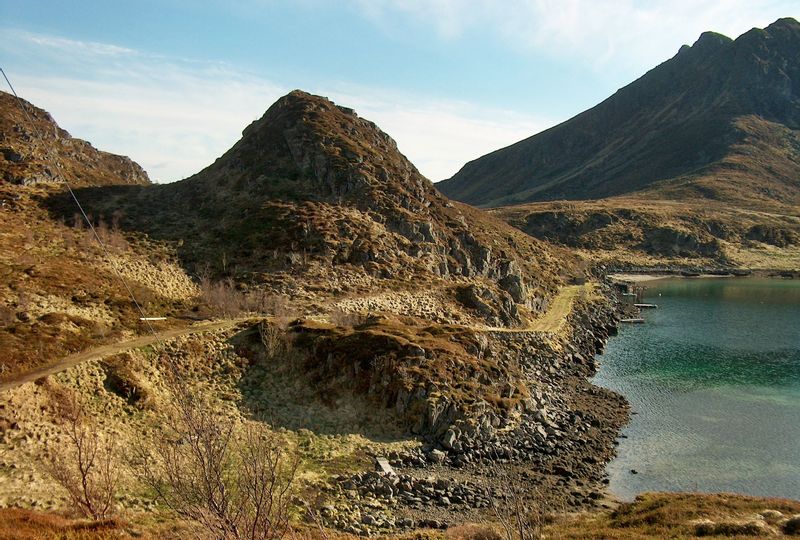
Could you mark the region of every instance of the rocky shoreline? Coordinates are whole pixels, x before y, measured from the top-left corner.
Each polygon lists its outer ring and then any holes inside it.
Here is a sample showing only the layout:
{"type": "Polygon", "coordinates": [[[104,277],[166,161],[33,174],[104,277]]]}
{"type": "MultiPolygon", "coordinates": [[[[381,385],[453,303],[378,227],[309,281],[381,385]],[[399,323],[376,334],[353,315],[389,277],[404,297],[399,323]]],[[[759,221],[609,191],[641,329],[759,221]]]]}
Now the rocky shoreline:
{"type": "Polygon", "coordinates": [[[588,382],[598,368],[595,358],[616,330],[623,308],[611,288],[604,288],[602,300],[578,302],[568,320],[570,331],[566,339],[539,333],[495,333],[488,339],[494,354],[504,354],[516,360],[531,391],[518,408],[504,415],[474,407],[471,415],[457,420],[417,450],[374,457],[379,464],[375,471],[334,478],[319,516],[326,525],[354,534],[366,535],[418,528],[445,528],[450,524],[494,516],[493,503],[501,507],[511,499],[524,501],[524,506],[549,511],[581,511],[612,505],[606,492],[605,464],[613,458],[616,438],[629,417],[629,406],[622,396],[588,382]]]}

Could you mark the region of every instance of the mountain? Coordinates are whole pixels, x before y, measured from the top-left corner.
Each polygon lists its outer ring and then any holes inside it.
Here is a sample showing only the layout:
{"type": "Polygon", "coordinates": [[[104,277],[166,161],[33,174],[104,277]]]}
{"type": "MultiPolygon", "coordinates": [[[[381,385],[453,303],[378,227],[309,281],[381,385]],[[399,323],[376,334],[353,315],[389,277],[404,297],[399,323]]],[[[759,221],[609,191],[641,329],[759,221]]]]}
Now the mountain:
{"type": "Polygon", "coordinates": [[[121,186],[80,190],[79,196],[96,215],[118,214],[120,226],[174,246],[185,268],[194,273],[276,288],[309,299],[323,291],[339,293],[372,292],[394,282],[394,288],[407,288],[409,283],[451,284],[473,280],[507,305],[526,305],[535,312],[557,284],[558,267],[552,249],[498,220],[468,206],[452,202],[438,192],[398,150],[394,141],[374,124],[324,98],[295,90],[277,101],[264,115],[246,128],[238,142],[206,169],[178,183],[153,186],[121,186]]]}
{"type": "MultiPolygon", "coordinates": [[[[373,467],[372,456],[387,456],[397,468],[434,466],[443,479],[457,474],[469,491],[447,487],[449,514],[436,502],[437,518],[458,519],[489,511],[495,487],[486,486],[485,470],[502,464],[509,472],[491,477],[497,488],[530,485],[538,505],[564,504],[577,509],[598,505],[605,462],[612,457],[615,437],[628,412],[623,398],[587,382],[596,367],[593,359],[615,327],[617,314],[605,284],[569,279],[583,274],[579,261],[566,250],[539,241],[487,213],[444,197],[399,151],[394,141],[374,124],[324,98],[296,90],[280,99],[243,131],[241,139],[210,166],[184,181],[164,185],[134,184],[109,176],[103,185],[85,185],[74,190],[110,250],[110,263],[75,217],[75,203],[61,184],[25,180],[0,184],[4,227],[0,240],[0,380],[11,386],[25,376],[39,382],[10,389],[15,404],[0,410],[0,430],[14,429],[14,440],[39,440],[28,427],[39,421],[45,397],[68,388],[87,402],[122,449],[137,441],[161,441],[171,399],[169,375],[182,374],[182,389],[200,394],[224,414],[208,425],[263,421],[293,445],[307,434],[324,435],[327,447],[313,488],[324,482],[324,501],[349,506],[328,515],[326,525],[344,528],[367,511],[365,505],[354,507],[348,476],[373,467]],[[128,340],[147,331],[111,270],[114,263],[150,316],[164,317],[160,345],[149,335],[132,346],[128,340]],[[37,377],[42,367],[78,350],[86,361],[52,377],[37,377]],[[34,412],[23,423],[17,402],[34,412]],[[224,320],[195,326],[193,321],[212,318],[224,320]],[[131,350],[99,360],[119,348],[131,350]]],[[[430,508],[375,486],[390,497],[384,509],[410,511],[414,520],[430,518],[430,508]]],[[[12,465],[36,463],[26,446],[15,444],[12,465]]],[[[60,163],[70,176],[80,163],[79,156],[65,155],[60,163]]],[[[30,493],[20,471],[8,493],[30,493]]],[[[438,482],[426,481],[410,493],[429,493],[438,482]]],[[[364,502],[379,491],[361,491],[364,502]]]]}
{"type": "Polygon", "coordinates": [[[703,33],[694,45],[682,47],[676,55],[594,107],[553,128],[468,163],[450,179],[437,184],[437,188],[454,199],[485,207],[562,199],[596,199],[627,194],[666,199],[712,198],[754,208],[800,204],[800,23],[788,18],[779,20],[764,29],[753,29],[734,40],[711,32],[703,33]]]}

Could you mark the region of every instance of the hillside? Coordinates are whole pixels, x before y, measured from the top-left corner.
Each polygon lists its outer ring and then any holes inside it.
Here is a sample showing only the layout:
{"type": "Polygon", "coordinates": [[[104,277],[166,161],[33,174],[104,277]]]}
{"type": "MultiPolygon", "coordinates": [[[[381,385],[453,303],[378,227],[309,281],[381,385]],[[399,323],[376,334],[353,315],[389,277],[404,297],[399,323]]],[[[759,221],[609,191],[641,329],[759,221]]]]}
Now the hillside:
{"type": "Polygon", "coordinates": [[[704,33],[692,47],[685,46],[674,56],[596,106],[555,127],[466,164],[454,177],[436,185],[447,196],[478,206],[499,206],[560,199],[581,200],[633,194],[648,199],[686,200],[705,197],[753,209],[780,209],[791,215],[800,203],[800,36],[800,23],[789,18],[779,20],[764,29],[753,29],[734,40],[711,32],[704,33]]]}
{"type": "MultiPolygon", "coordinates": [[[[509,489],[503,479],[486,473],[502,466],[515,484],[547,486],[524,496],[577,509],[597,507],[602,501],[603,464],[613,455],[613,441],[628,412],[621,397],[586,382],[595,369],[594,355],[613,331],[617,315],[605,289],[593,283],[565,285],[582,272],[579,261],[568,252],[535,239],[486,213],[443,197],[398,150],[394,141],[370,122],[324,98],[294,90],[244,130],[240,141],[204,171],[171,185],[130,184],[124,177],[85,183],[75,191],[148,314],[166,316],[158,337],[148,335],[105,258],[75,216],[74,202],[61,184],[20,181],[2,183],[9,220],[2,247],[9,269],[2,282],[4,371],[0,402],[0,449],[8,466],[0,468],[0,504],[59,509],[68,505],[39,466],[59,442],[59,421],[47,404],[66,394],[82,399],[104,433],[127,446],[156,439],[170,412],[166,405],[191,390],[210,402],[220,424],[238,426],[255,422],[294,442],[303,460],[303,489],[325,496],[327,526],[364,535],[435,526],[488,516],[490,498],[509,489]],[[403,476],[403,497],[366,472],[377,455],[386,455],[403,476]],[[169,381],[178,373],[184,386],[179,397],[169,381]],[[191,326],[193,319],[222,318],[191,326]]],[[[124,484],[120,506],[145,516],[164,511],[134,482],[124,484]]],[[[66,153],[57,161],[71,176],[82,160],[66,153]]],[[[97,153],[88,164],[101,171],[107,155],[97,153]]]]}
{"type": "Polygon", "coordinates": [[[97,150],[88,142],[73,137],[66,131],[59,127],[49,113],[23,100],[27,115],[13,95],[0,91],[0,176],[4,184],[30,185],[59,182],[59,173],[68,179],[73,187],[112,185],[150,185],[147,174],[139,165],[128,158],[97,150]],[[56,164],[61,166],[60,172],[56,170],[56,164]]]}
{"type": "Polygon", "coordinates": [[[739,207],[719,201],[707,200],[669,200],[628,197],[614,197],[595,201],[552,201],[497,208],[489,212],[534,237],[569,249],[598,265],[622,269],[649,268],[702,271],[717,270],[797,272],[800,267],[800,218],[797,213],[768,212],[739,207]]]}
{"type": "MultiPolygon", "coordinates": [[[[264,115],[244,130],[241,140],[206,169],[181,182],[165,185],[81,189],[78,196],[97,215],[119,215],[119,226],[174,247],[187,271],[217,279],[232,279],[249,287],[265,287],[287,293],[296,301],[309,302],[334,294],[376,293],[383,289],[415,289],[428,282],[427,293],[443,290],[446,297],[456,296],[455,286],[470,283],[512,311],[496,315],[507,324],[521,324],[517,309],[536,315],[558,284],[559,264],[552,249],[494,218],[467,206],[449,201],[399,152],[394,141],[370,122],[322,97],[295,91],[277,101],[264,115]]],[[[68,212],[69,201],[56,198],[50,203],[56,217],[68,212]]],[[[453,308],[419,310],[409,307],[406,314],[445,313],[453,308]]]]}
{"type": "Polygon", "coordinates": [[[106,259],[71,201],[62,219],[54,219],[42,205],[43,199],[64,194],[63,176],[75,187],[150,184],[145,172],[130,159],[97,150],[85,141],[73,138],[44,111],[26,102],[27,116],[12,95],[0,92],[0,214],[3,223],[0,239],[0,380],[49,363],[93,345],[124,339],[144,329],[126,290],[116,277],[114,266],[125,276],[146,310],[176,315],[183,310],[185,300],[197,295],[196,287],[184,272],[174,264],[170,253],[162,249],[129,241],[115,226],[116,217],[110,215],[108,220],[95,219],[99,234],[107,244],[112,260],[106,259]]]}

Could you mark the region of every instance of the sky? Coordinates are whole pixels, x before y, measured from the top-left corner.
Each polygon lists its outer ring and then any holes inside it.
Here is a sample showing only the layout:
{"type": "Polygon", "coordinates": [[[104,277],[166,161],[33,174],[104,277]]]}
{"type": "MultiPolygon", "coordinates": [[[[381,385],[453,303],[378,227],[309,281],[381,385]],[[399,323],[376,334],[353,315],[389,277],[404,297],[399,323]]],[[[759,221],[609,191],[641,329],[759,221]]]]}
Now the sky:
{"type": "Polygon", "coordinates": [[[169,182],[188,177],[214,161],[240,138],[242,130],[281,96],[296,88],[326,96],[373,121],[397,141],[400,149],[433,182],[450,177],[468,161],[549,128],[593,106],[675,54],[683,44],[692,44],[703,31],[711,30],[735,37],[754,27],[764,27],[781,17],[800,18],[799,0],[258,0],[57,0],[0,0],[0,63],[20,96],[49,111],[63,129],[103,150],[130,156],[145,168],[154,182],[169,182]]]}

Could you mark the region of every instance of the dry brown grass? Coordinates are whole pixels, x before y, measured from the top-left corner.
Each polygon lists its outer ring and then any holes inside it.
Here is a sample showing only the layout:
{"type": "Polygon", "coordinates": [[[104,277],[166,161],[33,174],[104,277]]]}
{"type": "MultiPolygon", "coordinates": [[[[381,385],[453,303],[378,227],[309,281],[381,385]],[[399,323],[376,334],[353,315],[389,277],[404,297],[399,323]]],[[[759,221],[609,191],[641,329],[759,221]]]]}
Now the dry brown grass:
{"type": "Polygon", "coordinates": [[[627,539],[693,538],[698,537],[699,525],[710,523],[711,536],[742,538],[762,538],[766,529],[756,529],[754,523],[772,528],[773,533],[780,534],[780,524],[772,518],[758,518],[759,514],[777,510],[787,517],[800,513],[800,502],[782,499],[749,497],[729,494],[702,494],[682,493],[674,494],[653,493],[640,495],[633,503],[622,504],[616,511],[585,514],[564,520],[545,528],[545,534],[551,538],[576,539],[593,539],[598,538],[627,539]]]}
{"type": "Polygon", "coordinates": [[[469,523],[448,528],[445,534],[446,540],[502,540],[503,536],[498,531],[495,526],[484,524],[479,524],[469,523]]]}
{"type": "MultiPolygon", "coordinates": [[[[94,520],[78,520],[66,518],[56,514],[13,508],[0,509],[0,540],[103,540],[131,536],[124,534],[125,522],[117,519],[94,520]]],[[[137,538],[147,539],[151,537],[146,535],[142,535],[137,538]]]]}

